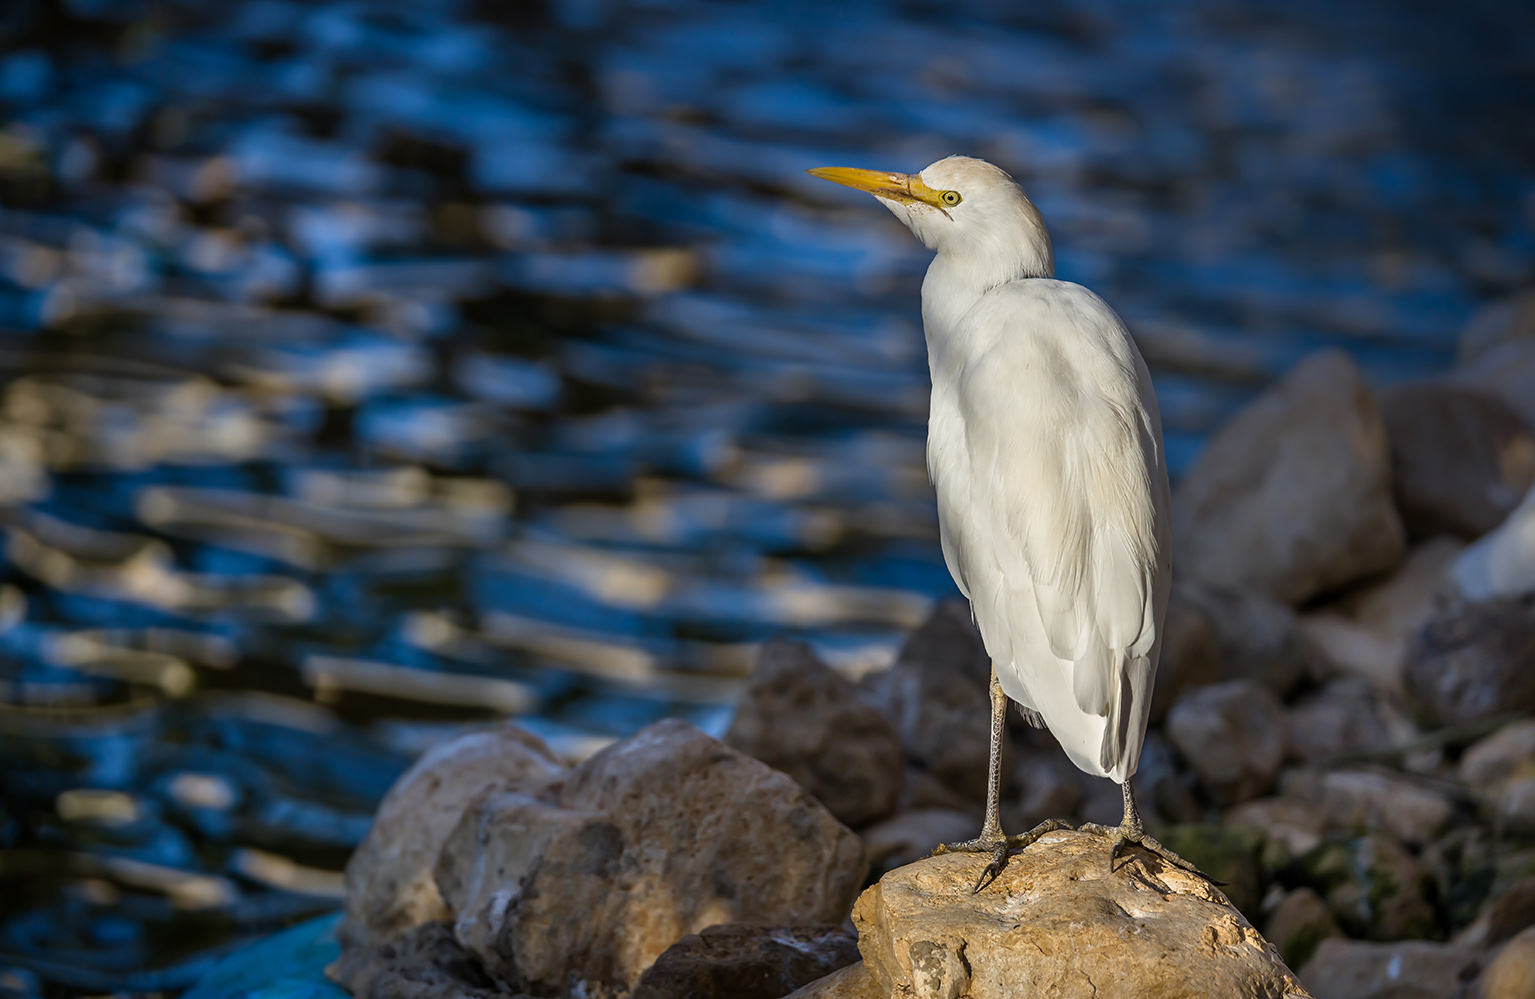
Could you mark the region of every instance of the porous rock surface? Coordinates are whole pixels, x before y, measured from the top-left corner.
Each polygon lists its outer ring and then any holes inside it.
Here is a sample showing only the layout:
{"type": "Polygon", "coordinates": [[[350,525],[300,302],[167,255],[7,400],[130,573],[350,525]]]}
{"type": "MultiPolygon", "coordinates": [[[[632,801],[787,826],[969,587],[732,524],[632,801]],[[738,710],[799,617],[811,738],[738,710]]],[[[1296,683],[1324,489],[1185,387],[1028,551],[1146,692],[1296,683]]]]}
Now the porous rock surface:
{"type": "Polygon", "coordinates": [[[854,827],[888,816],[895,806],[903,781],[904,753],[899,735],[881,712],[860,699],[856,686],[819,661],[807,644],[777,639],[765,645],[723,741],[791,777],[813,794],[841,821],[854,827]]]}
{"type": "Polygon", "coordinates": [[[1293,606],[1367,575],[1390,569],[1403,557],[1406,536],[1393,502],[1388,439],[1378,409],[1356,366],[1342,351],[1324,351],[1303,360],[1279,384],[1247,406],[1213,436],[1181,484],[1173,506],[1176,568],[1213,583],[1257,590],[1293,606]]]}
{"type": "Polygon", "coordinates": [[[686,935],[716,924],[751,921],[781,924],[841,922],[867,870],[861,841],[793,780],[684,723],[670,718],[601,751],[536,796],[514,791],[492,792],[466,812],[443,848],[436,870],[437,885],[456,916],[455,937],[497,980],[534,995],[563,995],[575,988],[593,994],[631,988],[660,954],[686,935]]]}
{"type": "Polygon", "coordinates": [[[862,995],[911,999],[1013,999],[1045,995],[1059,999],[1156,999],[1203,996],[1278,998],[1309,995],[1270,945],[1208,882],[1133,849],[1109,872],[1107,839],[1093,834],[1064,831],[1050,834],[1013,857],[998,879],[976,895],[971,891],[988,857],[947,853],[890,872],[860,897],[853,913],[868,982],[862,995]]]}
{"type": "Polygon", "coordinates": [[[383,801],[368,834],[350,859],[345,871],[346,917],[339,935],[348,944],[375,943],[427,922],[452,919],[432,876],[440,849],[470,802],[492,785],[510,789],[528,789],[542,785],[563,772],[563,765],[537,737],[514,725],[507,724],[462,734],[429,751],[398,779],[383,801]]]}

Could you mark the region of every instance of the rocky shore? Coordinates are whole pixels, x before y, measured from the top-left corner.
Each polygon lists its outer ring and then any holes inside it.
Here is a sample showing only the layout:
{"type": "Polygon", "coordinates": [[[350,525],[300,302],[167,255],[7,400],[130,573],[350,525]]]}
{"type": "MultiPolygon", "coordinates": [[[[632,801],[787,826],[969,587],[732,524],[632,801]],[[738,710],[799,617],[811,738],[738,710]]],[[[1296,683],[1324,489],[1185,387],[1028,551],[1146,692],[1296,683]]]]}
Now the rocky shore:
{"type": "MultiPolygon", "coordinates": [[[[1016,854],[996,884],[971,894],[983,857],[926,855],[937,843],[974,835],[984,795],[987,658],[963,602],[942,603],[889,667],[852,680],[796,641],[766,644],[723,741],[678,720],[662,721],[571,766],[511,724],[466,734],[427,755],[397,783],[347,870],[346,950],[330,974],[361,999],[469,995],[708,997],[1282,996],[1358,999],[1528,996],[1535,975],[1535,643],[1535,437],[1526,386],[1535,385],[1535,309],[1505,307],[1474,325],[1463,365],[1442,379],[1373,393],[1342,353],[1315,354],[1229,422],[1185,479],[1176,498],[1175,585],[1151,731],[1135,783],[1158,838],[1226,883],[1223,890],[1136,850],[1110,866],[1103,838],[1063,829],[1016,854]]],[[[1048,735],[1017,722],[1010,727],[1005,827],[1018,832],[1045,818],[1117,821],[1118,789],[1075,771],[1048,735]]]]}

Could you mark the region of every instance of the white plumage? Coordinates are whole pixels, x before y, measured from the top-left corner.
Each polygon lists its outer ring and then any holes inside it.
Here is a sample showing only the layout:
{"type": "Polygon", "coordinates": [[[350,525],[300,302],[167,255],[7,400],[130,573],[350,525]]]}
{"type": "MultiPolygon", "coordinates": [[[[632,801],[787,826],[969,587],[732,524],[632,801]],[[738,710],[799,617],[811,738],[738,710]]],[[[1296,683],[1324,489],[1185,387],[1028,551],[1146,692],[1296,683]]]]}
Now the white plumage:
{"type": "MultiPolygon", "coordinates": [[[[1169,588],[1169,493],[1158,410],[1146,366],[1121,319],[1097,295],[1078,285],[1054,279],[1050,239],[1037,210],[1007,174],[985,161],[951,156],[913,175],[833,168],[811,173],[874,194],[936,254],[922,286],[922,307],[932,381],[927,464],[937,492],[942,546],[949,570],[970,602],[1002,691],[1054,734],[1078,768],[1126,784],[1126,820],[1118,835],[1145,843],[1127,781],[1137,765],[1144,735],[1169,588]]],[[[994,758],[992,799],[981,839],[960,847],[990,849],[1001,835],[994,815],[999,769],[994,758]]],[[[994,716],[993,757],[1000,749],[1000,730],[994,716]]]]}

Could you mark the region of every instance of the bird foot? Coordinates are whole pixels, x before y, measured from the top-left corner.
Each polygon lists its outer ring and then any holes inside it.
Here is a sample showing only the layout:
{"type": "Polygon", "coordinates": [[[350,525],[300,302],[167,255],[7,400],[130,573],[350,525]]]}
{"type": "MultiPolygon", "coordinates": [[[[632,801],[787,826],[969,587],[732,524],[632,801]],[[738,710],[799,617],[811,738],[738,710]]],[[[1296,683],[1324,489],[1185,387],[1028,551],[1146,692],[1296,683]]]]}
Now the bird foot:
{"type": "Polygon", "coordinates": [[[999,828],[991,831],[983,830],[981,836],[971,840],[950,844],[940,844],[928,856],[937,856],[949,853],[990,853],[993,859],[983,870],[971,893],[977,893],[994,881],[1007,865],[1010,852],[1026,848],[1048,832],[1072,828],[1065,820],[1046,820],[1025,833],[1005,837],[999,828]]]}
{"type": "Polygon", "coordinates": [[[1093,833],[1110,839],[1109,870],[1113,874],[1115,861],[1120,850],[1128,844],[1135,844],[1170,864],[1192,873],[1218,887],[1229,884],[1199,870],[1196,866],[1175,853],[1141,830],[1124,825],[1108,826],[1096,823],[1083,823],[1077,831],[1093,833]]]}

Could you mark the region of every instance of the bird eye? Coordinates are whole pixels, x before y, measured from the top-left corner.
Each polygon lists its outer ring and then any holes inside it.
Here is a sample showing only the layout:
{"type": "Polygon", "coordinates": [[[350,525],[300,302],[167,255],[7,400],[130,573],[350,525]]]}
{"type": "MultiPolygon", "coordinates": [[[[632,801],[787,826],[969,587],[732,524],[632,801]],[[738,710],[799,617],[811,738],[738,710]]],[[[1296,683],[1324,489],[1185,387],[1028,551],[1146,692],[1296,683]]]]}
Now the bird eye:
{"type": "Polygon", "coordinates": [[[952,207],[958,205],[962,200],[961,195],[956,191],[945,191],[940,194],[940,199],[944,205],[952,207]]]}

